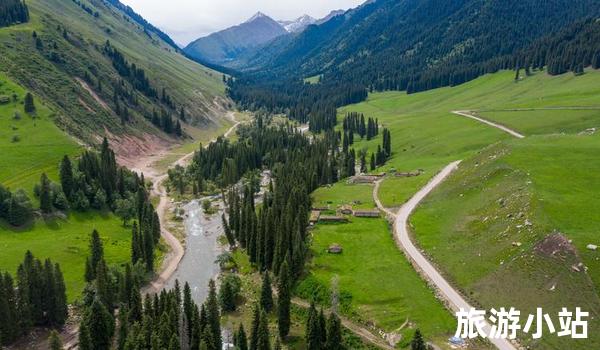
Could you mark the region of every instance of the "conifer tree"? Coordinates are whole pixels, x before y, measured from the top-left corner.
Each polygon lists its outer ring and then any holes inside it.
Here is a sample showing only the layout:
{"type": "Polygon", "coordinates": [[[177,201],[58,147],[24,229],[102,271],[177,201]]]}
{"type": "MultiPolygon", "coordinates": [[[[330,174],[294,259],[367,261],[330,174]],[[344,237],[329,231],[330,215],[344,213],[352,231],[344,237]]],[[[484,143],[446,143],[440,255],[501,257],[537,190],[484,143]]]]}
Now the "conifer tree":
{"type": "Polygon", "coordinates": [[[90,255],[86,264],[86,274],[85,272],[86,281],[90,282],[96,278],[96,269],[100,261],[104,259],[104,254],[102,242],[99,235],[98,230],[94,229],[90,237],[90,255]]]}
{"type": "Polygon", "coordinates": [[[217,297],[215,284],[214,280],[211,279],[209,283],[209,294],[207,298],[206,305],[206,311],[207,325],[209,333],[211,337],[210,341],[216,349],[221,349],[222,345],[221,335],[219,307],[217,297]]]}
{"type": "Polygon", "coordinates": [[[258,347],[259,336],[260,324],[261,312],[260,307],[259,305],[255,305],[253,313],[252,323],[251,327],[250,340],[249,350],[260,350],[258,347]]]}
{"type": "Polygon", "coordinates": [[[260,320],[258,332],[257,350],[271,350],[270,338],[268,324],[268,318],[264,310],[261,310],[260,320]]]}
{"type": "Polygon", "coordinates": [[[33,96],[30,92],[27,92],[24,99],[24,111],[29,114],[34,114],[36,110],[36,109],[33,96]]]}
{"type": "Polygon", "coordinates": [[[245,331],[242,323],[240,323],[238,331],[235,338],[235,344],[238,350],[248,350],[248,345],[246,333],[245,331]]]}
{"type": "Polygon", "coordinates": [[[279,334],[282,339],[286,338],[289,332],[290,324],[291,289],[289,268],[287,261],[284,261],[280,270],[278,285],[278,324],[279,334]]]}
{"type": "Polygon", "coordinates": [[[306,336],[307,350],[321,350],[321,340],[322,336],[320,331],[321,331],[319,316],[315,307],[314,303],[311,303],[308,315],[306,327],[306,336]]]}
{"type": "Polygon", "coordinates": [[[111,339],[113,338],[115,324],[112,316],[104,305],[100,300],[96,299],[88,309],[82,322],[89,330],[89,334],[91,342],[92,349],[97,350],[109,350],[112,343],[111,339]]]}
{"type": "Polygon", "coordinates": [[[325,349],[330,350],[343,350],[342,339],[341,321],[335,312],[332,312],[327,322],[327,340],[325,344],[325,349]]]}
{"type": "Polygon", "coordinates": [[[65,155],[62,160],[60,166],[60,173],[59,175],[63,191],[69,200],[72,198],[74,186],[74,180],[73,173],[72,164],[68,156],[65,155]]]}
{"type": "Polygon", "coordinates": [[[273,306],[273,298],[272,291],[271,282],[268,271],[266,271],[263,276],[263,281],[261,291],[260,305],[263,310],[268,313],[272,310],[273,306]]]}
{"type": "Polygon", "coordinates": [[[50,187],[50,181],[45,173],[42,173],[40,180],[40,208],[43,213],[50,213],[52,210],[52,195],[50,187]]]}
{"type": "Polygon", "coordinates": [[[427,350],[427,345],[419,329],[418,328],[415,332],[415,333],[411,342],[411,350],[427,350]]]}

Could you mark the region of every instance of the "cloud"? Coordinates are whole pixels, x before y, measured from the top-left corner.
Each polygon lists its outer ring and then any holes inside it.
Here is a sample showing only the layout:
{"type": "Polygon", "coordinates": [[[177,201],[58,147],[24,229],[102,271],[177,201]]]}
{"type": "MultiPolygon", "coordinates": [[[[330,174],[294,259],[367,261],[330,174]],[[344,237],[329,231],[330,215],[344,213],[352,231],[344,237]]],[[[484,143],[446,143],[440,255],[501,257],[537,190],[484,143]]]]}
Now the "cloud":
{"type": "Polygon", "coordinates": [[[149,21],[169,34],[178,44],[186,44],[193,40],[211,33],[240,23],[251,17],[255,13],[260,11],[278,20],[290,20],[305,14],[318,18],[324,17],[333,9],[349,9],[359,5],[365,0],[224,0],[121,0],[143,16],[149,21]]]}

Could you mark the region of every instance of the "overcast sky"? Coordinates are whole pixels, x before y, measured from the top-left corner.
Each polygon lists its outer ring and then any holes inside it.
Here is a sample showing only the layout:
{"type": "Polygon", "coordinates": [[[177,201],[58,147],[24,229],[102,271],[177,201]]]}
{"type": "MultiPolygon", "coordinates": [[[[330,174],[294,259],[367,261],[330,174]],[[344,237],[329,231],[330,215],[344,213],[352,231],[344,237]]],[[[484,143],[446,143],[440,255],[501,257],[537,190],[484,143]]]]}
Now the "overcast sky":
{"type": "Polygon", "coordinates": [[[290,20],[305,14],[318,18],[326,16],[333,9],[349,9],[359,5],[366,0],[167,0],[121,0],[143,16],[149,21],[166,32],[179,44],[186,44],[195,39],[240,23],[251,17],[256,12],[260,11],[277,20],[290,20]]]}

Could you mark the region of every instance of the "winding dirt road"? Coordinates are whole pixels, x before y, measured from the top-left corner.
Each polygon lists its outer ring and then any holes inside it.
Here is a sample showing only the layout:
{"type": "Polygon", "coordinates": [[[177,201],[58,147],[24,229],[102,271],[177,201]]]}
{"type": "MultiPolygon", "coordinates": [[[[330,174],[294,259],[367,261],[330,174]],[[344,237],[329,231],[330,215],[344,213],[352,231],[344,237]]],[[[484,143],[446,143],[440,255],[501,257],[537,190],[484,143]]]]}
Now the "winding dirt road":
{"type": "Polygon", "coordinates": [[[500,124],[484,119],[473,114],[473,112],[467,111],[452,111],[452,113],[461,116],[469,118],[491,126],[499,129],[513,136],[521,139],[526,137],[518,132],[500,124]]]}
{"type": "MultiPolygon", "coordinates": [[[[378,196],[379,187],[382,180],[376,182],[373,191],[373,197],[376,204],[379,209],[387,214],[390,219],[394,220],[393,227],[394,236],[397,244],[405,253],[409,258],[415,267],[430,283],[436,287],[440,295],[451,309],[455,312],[461,309],[469,310],[471,306],[445,279],[441,274],[427,259],[415,245],[412,241],[409,234],[408,223],[409,217],[423,199],[441,183],[453,172],[457,169],[461,161],[455,161],[447,166],[439,173],[424,187],[419,191],[395,213],[383,206],[378,196]]],[[[516,347],[506,339],[489,339],[499,350],[516,350],[516,347]]],[[[490,334],[491,325],[486,322],[484,328],[486,334],[490,334]]]]}

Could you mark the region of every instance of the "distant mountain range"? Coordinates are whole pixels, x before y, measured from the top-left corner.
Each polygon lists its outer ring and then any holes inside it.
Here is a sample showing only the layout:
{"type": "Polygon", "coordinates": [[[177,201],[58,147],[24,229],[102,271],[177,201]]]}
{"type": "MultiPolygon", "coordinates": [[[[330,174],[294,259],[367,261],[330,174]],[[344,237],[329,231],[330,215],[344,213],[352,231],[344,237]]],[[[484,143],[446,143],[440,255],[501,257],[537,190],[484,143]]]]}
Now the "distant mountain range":
{"type": "Polygon", "coordinates": [[[293,20],[285,21],[277,21],[263,13],[259,12],[243,23],[209,35],[198,39],[194,41],[184,48],[184,52],[191,57],[204,62],[226,66],[230,65],[240,57],[255,49],[264,45],[279,37],[296,35],[302,32],[309,26],[315,24],[321,24],[338,15],[345,12],[342,10],[335,10],[322,19],[316,19],[306,14],[293,20]]]}

